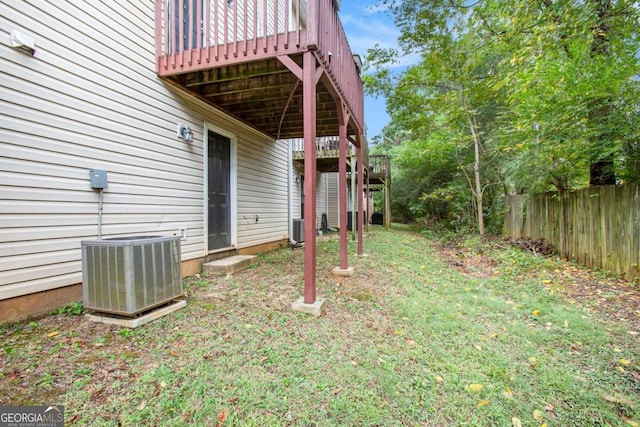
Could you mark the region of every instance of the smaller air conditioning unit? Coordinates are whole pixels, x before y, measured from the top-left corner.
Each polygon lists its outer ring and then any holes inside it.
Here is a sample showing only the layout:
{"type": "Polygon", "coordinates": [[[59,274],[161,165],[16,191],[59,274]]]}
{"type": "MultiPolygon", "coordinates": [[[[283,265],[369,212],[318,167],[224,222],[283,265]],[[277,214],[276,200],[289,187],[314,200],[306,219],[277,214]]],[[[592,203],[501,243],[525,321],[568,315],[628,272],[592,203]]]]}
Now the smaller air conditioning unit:
{"type": "Polygon", "coordinates": [[[180,241],[180,237],[142,236],[134,236],[121,238],[82,241],[83,300],[85,308],[103,312],[131,316],[168,302],[184,294],[182,283],[180,241]]]}
{"type": "Polygon", "coordinates": [[[293,240],[297,242],[303,242],[305,241],[304,234],[304,220],[302,219],[293,219],[293,240]]]}

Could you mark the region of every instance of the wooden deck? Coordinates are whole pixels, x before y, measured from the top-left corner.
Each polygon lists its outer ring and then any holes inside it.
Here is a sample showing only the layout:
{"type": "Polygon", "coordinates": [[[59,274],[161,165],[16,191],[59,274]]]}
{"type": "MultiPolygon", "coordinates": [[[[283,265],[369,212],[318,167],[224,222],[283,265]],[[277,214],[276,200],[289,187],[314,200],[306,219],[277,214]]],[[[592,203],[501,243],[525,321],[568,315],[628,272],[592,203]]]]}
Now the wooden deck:
{"type": "MultiPolygon", "coordinates": [[[[338,15],[338,0],[155,0],[156,62],[158,76],[176,83],[193,95],[230,114],[250,126],[276,139],[304,138],[304,163],[305,183],[304,225],[305,235],[304,303],[313,304],[316,299],[316,227],[314,219],[316,212],[316,142],[318,137],[331,137],[337,135],[340,148],[337,163],[341,179],[339,191],[341,200],[346,200],[346,144],[349,140],[356,149],[357,164],[369,164],[362,160],[366,144],[364,137],[363,83],[360,77],[359,60],[351,51],[338,15]]],[[[345,226],[340,231],[340,268],[347,269],[347,234],[345,226]]],[[[363,168],[357,168],[357,193],[363,194],[363,168]]],[[[362,226],[358,226],[357,252],[363,254],[362,226]]],[[[346,225],[346,209],[341,209],[340,222],[346,225]]],[[[358,210],[362,211],[362,198],[358,198],[358,210]]]]}
{"type": "Polygon", "coordinates": [[[390,160],[388,156],[384,155],[371,155],[369,158],[369,165],[368,172],[370,191],[379,191],[389,187],[391,179],[390,168],[390,160]]]}
{"type": "Polygon", "coordinates": [[[277,139],[300,138],[304,135],[302,68],[304,52],[312,51],[317,61],[319,80],[316,97],[316,136],[330,136],[339,134],[340,111],[335,104],[342,103],[349,118],[346,131],[359,144],[358,134],[364,129],[363,88],[358,65],[350,49],[333,0],[156,0],[156,51],[157,71],[160,76],[176,83],[195,95],[238,118],[249,125],[277,139]]]}
{"type": "MultiPolygon", "coordinates": [[[[369,185],[369,191],[381,191],[390,186],[390,161],[388,156],[384,155],[369,155],[367,149],[363,149],[364,177],[365,183],[369,185]]],[[[318,172],[337,172],[339,168],[339,142],[337,137],[324,137],[317,139],[315,156],[318,172]]],[[[294,161],[302,164],[305,158],[304,141],[300,139],[292,140],[292,156],[294,161]]],[[[356,156],[356,149],[353,144],[347,143],[347,163],[350,164],[350,159],[356,156]]],[[[347,171],[347,180],[351,181],[351,172],[347,171]]]]}
{"type": "MultiPolygon", "coordinates": [[[[316,166],[318,172],[339,172],[339,141],[338,137],[318,137],[316,143],[316,150],[315,152],[316,166]]],[[[304,141],[301,139],[294,139],[291,144],[292,148],[292,157],[294,161],[303,164],[305,158],[304,141]]],[[[352,143],[348,142],[346,154],[348,164],[351,164],[351,159],[357,155],[356,148],[352,143]]],[[[366,143],[363,147],[363,160],[367,164],[368,154],[366,143]]]]}

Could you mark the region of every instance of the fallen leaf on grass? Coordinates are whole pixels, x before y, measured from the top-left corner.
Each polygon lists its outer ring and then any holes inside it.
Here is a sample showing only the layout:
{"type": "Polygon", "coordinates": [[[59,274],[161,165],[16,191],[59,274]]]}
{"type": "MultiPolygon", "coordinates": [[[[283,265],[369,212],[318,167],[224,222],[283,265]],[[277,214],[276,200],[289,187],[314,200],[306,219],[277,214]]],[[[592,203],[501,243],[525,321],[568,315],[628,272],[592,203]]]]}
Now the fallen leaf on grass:
{"type": "Polygon", "coordinates": [[[606,395],[602,397],[604,398],[604,400],[608,401],[608,402],[620,405],[627,406],[632,406],[632,404],[627,400],[616,396],[606,395]]]}
{"type": "Polygon", "coordinates": [[[619,364],[625,366],[629,366],[631,363],[631,361],[627,359],[623,358],[622,357],[619,361],[619,364]]]}
{"type": "Polygon", "coordinates": [[[639,427],[640,425],[639,423],[631,419],[624,416],[623,415],[623,420],[629,425],[633,427],[639,427]]]}
{"type": "Polygon", "coordinates": [[[544,417],[543,412],[537,409],[533,411],[533,417],[536,421],[541,422],[543,421],[544,417]]]}
{"type": "Polygon", "coordinates": [[[49,338],[51,338],[56,336],[60,333],[57,331],[55,331],[50,333],[46,336],[49,338]]]}
{"type": "Polygon", "coordinates": [[[9,375],[4,378],[6,381],[10,381],[18,377],[19,375],[19,371],[17,370],[13,370],[9,375]]]}
{"type": "Polygon", "coordinates": [[[217,414],[217,422],[218,420],[216,427],[220,427],[223,425],[227,418],[229,413],[228,409],[224,409],[217,414]]]}
{"type": "Polygon", "coordinates": [[[115,415],[111,413],[103,412],[99,412],[98,415],[104,419],[107,420],[111,420],[115,418],[115,415]]]}
{"type": "Polygon", "coordinates": [[[512,417],[512,426],[515,427],[522,427],[522,424],[520,419],[516,417],[512,417]]]}
{"type": "Polygon", "coordinates": [[[485,400],[482,400],[477,403],[477,407],[480,407],[488,405],[491,402],[487,399],[483,399],[485,400]]]}
{"type": "Polygon", "coordinates": [[[442,384],[444,381],[443,377],[439,376],[441,375],[436,375],[436,377],[435,378],[437,383],[442,384]]]}
{"type": "Polygon", "coordinates": [[[91,401],[95,401],[99,399],[106,389],[106,387],[103,387],[95,391],[91,394],[90,399],[91,401]]]}
{"type": "Polygon", "coordinates": [[[504,396],[508,398],[513,398],[513,394],[509,387],[506,387],[506,389],[503,393],[504,396]]]}
{"type": "Polygon", "coordinates": [[[465,387],[466,392],[467,391],[472,392],[478,392],[482,390],[483,389],[483,385],[481,384],[470,384],[465,387]]]}
{"type": "Polygon", "coordinates": [[[531,313],[535,316],[539,316],[541,314],[540,310],[535,310],[531,313]]]}

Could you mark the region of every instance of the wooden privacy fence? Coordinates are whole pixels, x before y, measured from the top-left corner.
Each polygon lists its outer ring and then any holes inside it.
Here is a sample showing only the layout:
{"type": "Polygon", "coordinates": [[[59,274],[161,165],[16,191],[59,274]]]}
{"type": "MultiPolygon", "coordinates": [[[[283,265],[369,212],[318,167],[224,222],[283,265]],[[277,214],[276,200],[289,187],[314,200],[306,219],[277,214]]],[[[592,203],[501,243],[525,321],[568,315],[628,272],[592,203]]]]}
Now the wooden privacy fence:
{"type": "Polygon", "coordinates": [[[536,239],[541,238],[555,247],[561,256],[568,258],[587,266],[615,271],[629,280],[640,277],[640,184],[630,184],[622,186],[606,186],[594,187],[572,192],[505,196],[505,213],[504,234],[514,238],[525,237],[536,239]]]}

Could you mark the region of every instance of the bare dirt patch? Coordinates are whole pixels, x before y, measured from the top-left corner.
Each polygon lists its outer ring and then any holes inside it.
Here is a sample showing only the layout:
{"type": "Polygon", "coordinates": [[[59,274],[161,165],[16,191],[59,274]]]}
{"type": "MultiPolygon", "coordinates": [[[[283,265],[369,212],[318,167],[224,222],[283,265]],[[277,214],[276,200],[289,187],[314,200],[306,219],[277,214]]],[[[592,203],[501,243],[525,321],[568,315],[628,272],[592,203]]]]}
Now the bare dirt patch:
{"type": "Polygon", "coordinates": [[[479,253],[455,244],[443,244],[438,249],[438,253],[441,259],[449,266],[468,276],[476,278],[485,278],[493,276],[497,274],[495,267],[497,263],[489,257],[481,253],[479,253]]]}
{"type": "MultiPolygon", "coordinates": [[[[504,239],[494,238],[485,241],[499,250],[511,247],[515,247],[534,256],[544,256],[557,262],[557,267],[544,272],[545,277],[540,280],[545,287],[564,296],[569,302],[587,307],[591,311],[599,314],[602,318],[626,325],[631,334],[640,334],[640,286],[636,283],[623,280],[601,271],[594,270],[557,258],[552,247],[540,240],[515,239],[504,239]]],[[[470,277],[485,278],[499,274],[496,269],[498,263],[482,250],[478,253],[478,248],[467,248],[455,242],[438,246],[438,255],[451,267],[470,277]]]]}

